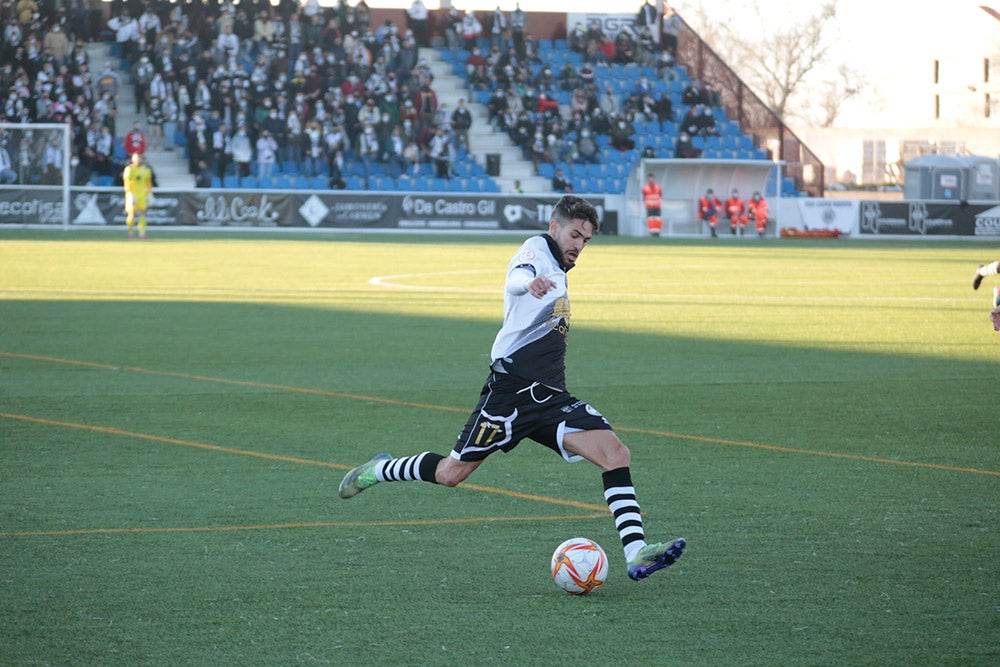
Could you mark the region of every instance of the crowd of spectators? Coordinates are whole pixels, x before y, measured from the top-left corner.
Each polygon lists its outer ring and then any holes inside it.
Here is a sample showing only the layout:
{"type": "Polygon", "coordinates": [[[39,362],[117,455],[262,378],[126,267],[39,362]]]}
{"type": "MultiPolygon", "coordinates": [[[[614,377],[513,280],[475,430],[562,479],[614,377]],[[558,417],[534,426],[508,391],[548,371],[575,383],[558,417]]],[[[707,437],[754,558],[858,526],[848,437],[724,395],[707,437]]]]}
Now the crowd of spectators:
{"type": "MultiPolygon", "coordinates": [[[[635,145],[637,123],[654,122],[663,130],[676,121],[673,97],[666,91],[655,94],[655,81],[644,75],[636,79],[632,91],[618,92],[610,86],[601,91],[596,82],[597,67],[603,64],[636,64],[652,68],[660,80],[675,80],[676,39],[655,40],[655,11],[648,2],[640,10],[634,26],[626,26],[612,38],[605,34],[600,21],[595,19],[586,27],[579,22],[568,32],[567,47],[580,55],[583,65],[577,66],[569,59],[557,70],[539,56],[542,51],[522,20],[522,38],[504,37],[509,33],[495,27],[505,18],[499,10],[493,14],[490,40],[485,50],[476,41],[458,39],[467,32],[465,20],[452,10],[448,43],[454,48],[470,46],[464,65],[471,91],[489,91],[488,107],[490,121],[495,129],[506,132],[538,172],[540,163],[591,164],[599,162],[602,144],[614,150],[651,149],[635,145]],[[555,100],[564,92],[570,93],[568,108],[555,100]]],[[[691,135],[706,136],[714,131],[714,109],[720,100],[710,87],[697,82],[682,102],[697,109],[697,123],[692,122],[691,135]]],[[[686,150],[666,157],[697,157],[697,149],[686,150]]],[[[677,28],[669,27],[675,37],[677,28]]],[[[514,19],[507,16],[507,26],[514,19]]]]}
{"type": "MultiPolygon", "coordinates": [[[[438,101],[429,64],[419,56],[418,45],[428,43],[427,11],[421,0],[414,0],[403,28],[388,20],[374,27],[365,0],[321,8],[316,0],[271,2],[169,3],[151,0],[112,3],[106,33],[131,71],[124,75],[109,63],[94,74],[86,53],[91,21],[76,18],[86,5],[82,0],[15,0],[0,7],[5,26],[0,51],[0,89],[4,96],[0,119],[15,122],[67,122],[73,126],[75,182],[84,182],[92,175],[118,175],[130,152],[186,146],[189,171],[204,181],[208,174],[270,177],[280,165],[292,164],[301,175],[326,176],[334,187],[343,187],[346,162],[360,162],[367,177],[379,163],[390,176],[423,173],[448,178],[458,151],[468,151],[472,116],[461,99],[454,110],[438,101]],[[134,86],[135,104],[146,129],[141,142],[133,142],[116,127],[118,93],[123,85],[134,86]]],[[[674,42],[653,39],[653,25],[643,18],[644,4],[634,30],[624,29],[611,40],[597,22],[570,30],[567,46],[584,57],[582,67],[568,62],[557,71],[541,60],[538,42],[528,30],[528,17],[519,6],[510,14],[495,10],[484,28],[474,13],[449,9],[442,31],[448,47],[470,51],[466,65],[471,90],[490,90],[489,115],[493,128],[506,132],[536,166],[544,162],[596,163],[604,144],[621,151],[635,149],[635,123],[641,121],[674,122],[676,118],[670,94],[655,96],[653,82],[644,76],[624,95],[596,88],[594,66],[601,63],[636,63],[655,67],[660,79],[674,78],[674,42]],[[563,90],[571,93],[569,108],[561,109],[554,97],[563,90]]],[[[0,180],[59,182],[58,166],[42,164],[46,151],[30,146],[7,146],[7,161],[0,153],[0,180]]],[[[695,81],[682,99],[692,109],[680,123],[690,136],[712,134],[717,93],[695,81]]]]}

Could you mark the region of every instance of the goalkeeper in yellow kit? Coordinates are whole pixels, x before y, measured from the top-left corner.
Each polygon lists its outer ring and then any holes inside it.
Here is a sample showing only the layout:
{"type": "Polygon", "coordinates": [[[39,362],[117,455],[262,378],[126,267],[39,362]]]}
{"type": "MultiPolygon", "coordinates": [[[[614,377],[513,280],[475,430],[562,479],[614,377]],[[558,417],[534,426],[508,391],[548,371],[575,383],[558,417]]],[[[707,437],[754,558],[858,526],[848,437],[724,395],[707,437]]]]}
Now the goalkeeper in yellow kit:
{"type": "Polygon", "coordinates": [[[124,167],[123,178],[125,193],[126,222],[129,238],[134,238],[134,226],[136,217],[138,217],[139,238],[146,238],[146,216],[147,200],[152,194],[152,173],[150,169],[144,162],[142,154],[133,152],[129,166],[124,167]]]}

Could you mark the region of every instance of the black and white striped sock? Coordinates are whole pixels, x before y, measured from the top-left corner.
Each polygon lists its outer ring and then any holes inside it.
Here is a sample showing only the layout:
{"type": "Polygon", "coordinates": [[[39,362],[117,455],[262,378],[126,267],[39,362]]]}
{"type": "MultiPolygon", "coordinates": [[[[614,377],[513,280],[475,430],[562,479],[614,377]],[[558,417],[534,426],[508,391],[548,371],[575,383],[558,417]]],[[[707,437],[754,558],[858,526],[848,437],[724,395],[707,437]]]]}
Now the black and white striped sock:
{"type": "Polygon", "coordinates": [[[626,560],[632,560],[637,552],[646,544],[641,512],[632,483],[628,466],[603,472],[604,496],[609,508],[614,516],[615,522],[625,553],[626,560]]]}
{"type": "Polygon", "coordinates": [[[395,458],[379,463],[375,468],[376,479],[382,482],[407,481],[423,481],[436,483],[435,473],[438,463],[445,457],[432,452],[424,452],[418,455],[395,458]]]}

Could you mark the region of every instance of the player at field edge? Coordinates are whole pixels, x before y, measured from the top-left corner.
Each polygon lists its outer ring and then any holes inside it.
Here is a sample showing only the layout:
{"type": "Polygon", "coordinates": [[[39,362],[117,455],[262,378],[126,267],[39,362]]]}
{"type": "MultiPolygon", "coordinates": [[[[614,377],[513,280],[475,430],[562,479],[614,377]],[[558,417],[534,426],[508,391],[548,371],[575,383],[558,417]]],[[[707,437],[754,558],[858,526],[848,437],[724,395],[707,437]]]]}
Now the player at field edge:
{"type": "MultiPolygon", "coordinates": [[[[973,289],[978,290],[984,277],[998,275],[1000,272],[1000,259],[988,264],[979,266],[977,269],[973,279],[973,289]]],[[[995,331],[1000,331],[1000,285],[994,288],[992,304],[993,308],[990,315],[995,331]]]]}
{"type": "Polygon", "coordinates": [[[339,486],[340,497],[347,499],[381,482],[422,481],[453,487],[467,479],[486,458],[498,451],[509,452],[526,437],[549,448],[570,462],[586,459],[601,469],[605,500],[611,511],[623,548],[630,578],[641,581],[657,570],[670,566],[680,557],[686,545],[684,538],[662,543],[647,543],[640,509],[630,471],[630,452],[598,410],[567,392],[565,378],[565,353],[571,318],[567,276],[600,226],[597,211],[586,199],[567,194],[557,201],[546,233],[526,239],[509,262],[504,289],[504,320],[492,346],[490,371],[478,401],[448,457],[429,451],[397,458],[382,453],[347,473],[339,486]]]}
{"type": "Polygon", "coordinates": [[[150,169],[145,163],[141,153],[132,153],[130,162],[123,172],[123,181],[125,193],[126,222],[129,238],[133,238],[135,221],[138,217],[139,238],[146,238],[146,215],[147,199],[152,193],[152,173],[150,169]]]}

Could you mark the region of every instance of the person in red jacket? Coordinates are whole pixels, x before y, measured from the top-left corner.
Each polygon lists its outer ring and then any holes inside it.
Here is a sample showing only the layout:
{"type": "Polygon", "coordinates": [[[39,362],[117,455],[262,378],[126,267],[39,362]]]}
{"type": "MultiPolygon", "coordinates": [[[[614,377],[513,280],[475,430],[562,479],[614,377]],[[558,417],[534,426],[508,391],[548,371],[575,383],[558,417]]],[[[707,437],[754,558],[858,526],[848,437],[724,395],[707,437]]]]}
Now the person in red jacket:
{"type": "Polygon", "coordinates": [[[662,188],[657,182],[655,175],[651,173],[646,184],[643,185],[642,190],[643,203],[646,210],[646,222],[648,231],[653,236],[659,236],[662,230],[663,222],[661,215],[662,195],[662,188]]]}
{"type": "Polygon", "coordinates": [[[137,153],[141,155],[145,154],[147,147],[146,136],[142,133],[140,124],[137,122],[129,133],[124,137],[124,147],[126,155],[130,157],[133,154],[137,153]]]}
{"type": "Polygon", "coordinates": [[[753,219],[755,223],[757,232],[759,237],[763,238],[765,233],[765,227],[768,220],[768,205],[765,199],[761,195],[759,191],[755,191],[747,205],[749,217],[753,219]]]}
{"type": "Polygon", "coordinates": [[[725,203],[725,211],[730,221],[732,234],[736,236],[738,227],[741,237],[745,231],[748,220],[745,203],[739,195],[738,190],[734,188],[730,196],[725,203]]]}
{"type": "Polygon", "coordinates": [[[708,188],[704,196],[699,199],[699,209],[698,216],[700,221],[709,223],[712,237],[717,237],[716,228],[718,217],[718,213],[722,208],[722,203],[714,194],[713,189],[708,188]]]}

